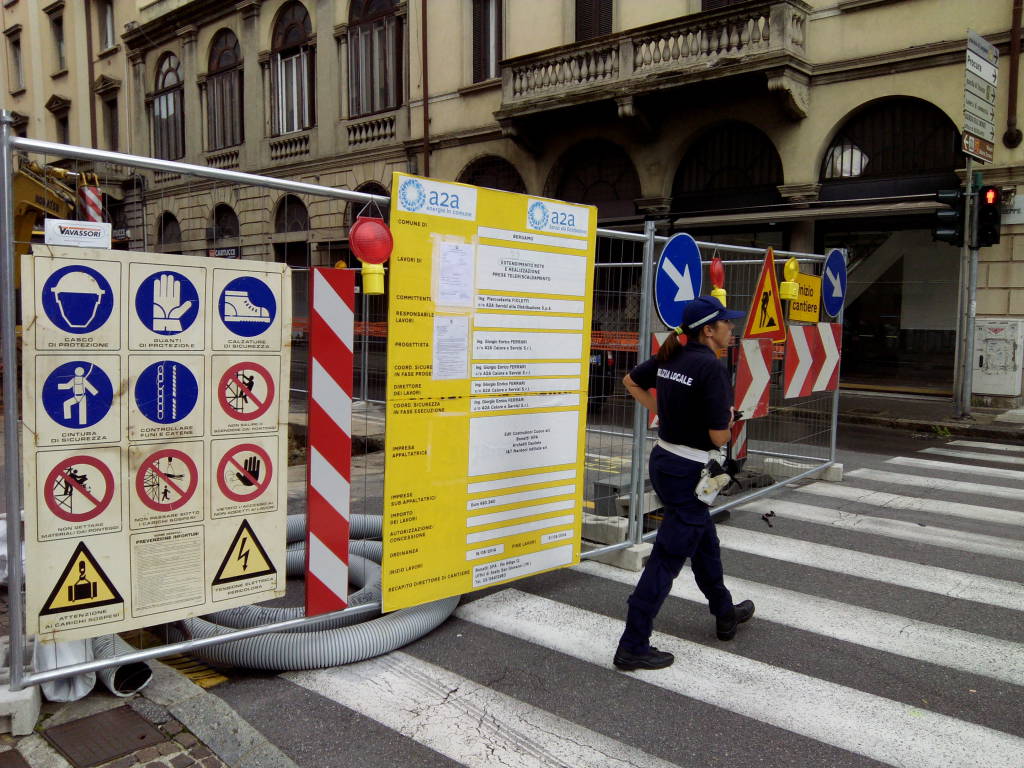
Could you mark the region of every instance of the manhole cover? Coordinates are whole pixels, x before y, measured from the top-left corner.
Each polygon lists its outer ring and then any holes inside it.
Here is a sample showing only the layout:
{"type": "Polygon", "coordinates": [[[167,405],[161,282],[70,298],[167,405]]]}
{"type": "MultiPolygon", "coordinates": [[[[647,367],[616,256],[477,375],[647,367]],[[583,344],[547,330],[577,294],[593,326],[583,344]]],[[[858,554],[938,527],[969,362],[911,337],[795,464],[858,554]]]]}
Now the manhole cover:
{"type": "Polygon", "coordinates": [[[13,749],[6,752],[0,753],[0,768],[31,768],[30,764],[22,757],[20,753],[13,749]]]}
{"type": "Polygon", "coordinates": [[[166,737],[139,715],[125,706],[46,729],[42,735],[77,768],[90,768],[143,748],[165,741],[166,737]]]}

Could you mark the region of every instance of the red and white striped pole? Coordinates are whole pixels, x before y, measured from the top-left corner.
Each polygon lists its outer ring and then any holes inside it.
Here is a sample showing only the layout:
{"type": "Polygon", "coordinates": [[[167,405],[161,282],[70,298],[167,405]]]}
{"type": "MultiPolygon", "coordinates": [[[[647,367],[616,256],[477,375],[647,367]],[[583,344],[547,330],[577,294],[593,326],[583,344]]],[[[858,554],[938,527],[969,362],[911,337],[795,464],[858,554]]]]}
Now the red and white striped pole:
{"type": "Polygon", "coordinates": [[[307,479],[306,616],[318,615],[347,607],[350,482],[351,478],[351,432],[354,306],[354,274],[350,271],[315,267],[311,272],[309,385],[307,479]]]}
{"type": "Polygon", "coordinates": [[[87,221],[96,222],[104,222],[103,214],[102,193],[100,187],[91,185],[83,185],[78,187],[79,205],[82,219],[87,221]]]}

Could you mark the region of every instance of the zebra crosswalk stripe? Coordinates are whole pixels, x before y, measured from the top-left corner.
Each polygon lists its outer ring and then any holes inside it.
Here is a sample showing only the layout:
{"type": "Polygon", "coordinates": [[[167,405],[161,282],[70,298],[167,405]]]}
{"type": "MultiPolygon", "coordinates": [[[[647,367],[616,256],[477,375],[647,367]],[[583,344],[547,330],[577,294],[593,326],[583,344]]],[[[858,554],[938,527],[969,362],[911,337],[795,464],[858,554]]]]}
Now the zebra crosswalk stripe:
{"type": "MultiPolygon", "coordinates": [[[[679,663],[655,673],[632,673],[644,682],[885,763],[912,768],[989,768],[994,765],[1017,765],[1024,750],[1023,738],[712,648],[655,632],[651,643],[678,656],[679,663]]],[[[455,611],[459,618],[588,662],[608,668],[623,622],[511,588],[465,604],[455,611]]]]}
{"type": "Polygon", "coordinates": [[[1024,457],[1008,456],[970,451],[953,450],[944,448],[930,447],[922,450],[921,452],[936,455],[965,459],[973,461],[977,460],[1017,465],[1024,465],[1024,457]]]}
{"type": "Polygon", "coordinates": [[[634,768],[640,765],[651,768],[674,768],[672,764],[632,747],[403,652],[396,652],[366,661],[329,669],[287,673],[283,678],[375,720],[469,768],[488,768],[499,765],[533,768],[634,768]]]}
{"type": "MultiPolygon", "coordinates": [[[[1024,686],[1024,657],[1019,644],[959,630],[936,625],[803,593],[728,576],[725,582],[736,599],[752,599],[756,605],[759,618],[846,642],[1024,686]]],[[[605,564],[589,561],[576,566],[581,572],[629,585],[635,584],[638,575],[605,564]]],[[[670,595],[702,604],[707,600],[690,578],[678,578],[673,584],[670,595]]]]}
{"type": "Polygon", "coordinates": [[[939,493],[958,493],[981,494],[1000,499],[1012,499],[1019,502],[1024,495],[1024,488],[1018,488],[933,477],[891,472],[881,470],[864,468],[845,471],[844,476],[856,479],[896,484],[906,487],[920,488],[939,493]]]}
{"type": "Polygon", "coordinates": [[[932,526],[923,527],[912,522],[875,517],[793,502],[776,500],[760,500],[740,505],[737,509],[761,514],[771,510],[781,517],[817,524],[849,529],[934,546],[1024,561],[1024,541],[1015,541],[987,535],[932,526]]]}
{"type": "Polygon", "coordinates": [[[969,465],[960,463],[910,457],[897,456],[887,459],[885,463],[894,465],[911,467],[929,472],[939,471],[966,474],[977,477],[981,476],[1015,480],[1024,482],[1024,471],[976,465],[969,465]]]}
{"type": "MultiPolygon", "coordinates": [[[[906,510],[1018,526],[1024,525],[1024,512],[1018,512],[991,507],[954,502],[936,498],[922,498],[895,494],[836,483],[816,482],[798,488],[799,492],[812,494],[832,499],[846,500],[887,509],[906,510]]],[[[1018,499],[1024,496],[1024,490],[1016,492],[1018,499]]]]}
{"type": "Polygon", "coordinates": [[[939,567],[907,562],[893,558],[765,533],[751,531],[731,526],[718,526],[718,534],[722,548],[726,549],[898,586],[988,605],[1001,606],[1011,610],[1024,611],[1024,585],[1016,582],[956,571],[939,567]]]}
{"type": "Polygon", "coordinates": [[[978,448],[987,449],[995,451],[1024,453],[1024,449],[1018,446],[1008,444],[967,440],[953,440],[946,445],[969,448],[978,448]]]}

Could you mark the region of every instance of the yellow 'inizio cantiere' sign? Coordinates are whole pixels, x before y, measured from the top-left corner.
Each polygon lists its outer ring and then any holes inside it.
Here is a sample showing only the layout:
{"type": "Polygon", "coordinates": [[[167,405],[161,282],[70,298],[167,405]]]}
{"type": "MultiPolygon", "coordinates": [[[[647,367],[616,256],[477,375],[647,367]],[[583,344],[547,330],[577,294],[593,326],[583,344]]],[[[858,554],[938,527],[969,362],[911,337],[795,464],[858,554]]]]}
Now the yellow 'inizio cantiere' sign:
{"type": "Polygon", "coordinates": [[[384,514],[383,608],[390,611],[576,563],[579,559],[588,363],[597,210],[590,207],[395,173],[391,227],[396,246],[391,264],[388,339],[387,425],[384,514]]]}

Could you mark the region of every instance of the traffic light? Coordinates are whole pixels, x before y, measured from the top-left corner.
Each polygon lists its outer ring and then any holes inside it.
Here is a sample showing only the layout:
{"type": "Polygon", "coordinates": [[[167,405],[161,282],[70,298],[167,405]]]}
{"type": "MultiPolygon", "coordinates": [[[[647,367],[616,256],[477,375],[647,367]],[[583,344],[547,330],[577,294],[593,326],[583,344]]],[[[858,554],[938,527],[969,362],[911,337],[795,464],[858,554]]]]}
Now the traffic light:
{"type": "Polygon", "coordinates": [[[978,210],[977,241],[978,247],[984,247],[994,245],[1000,242],[1001,213],[1002,199],[1001,189],[993,186],[980,187],[978,199],[978,210]]]}
{"type": "Polygon", "coordinates": [[[959,247],[963,245],[965,232],[965,203],[966,197],[962,188],[956,189],[947,189],[935,191],[935,200],[950,207],[946,209],[940,209],[935,212],[932,232],[933,240],[946,242],[959,247]]]}

